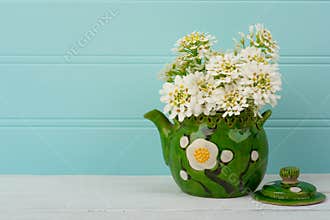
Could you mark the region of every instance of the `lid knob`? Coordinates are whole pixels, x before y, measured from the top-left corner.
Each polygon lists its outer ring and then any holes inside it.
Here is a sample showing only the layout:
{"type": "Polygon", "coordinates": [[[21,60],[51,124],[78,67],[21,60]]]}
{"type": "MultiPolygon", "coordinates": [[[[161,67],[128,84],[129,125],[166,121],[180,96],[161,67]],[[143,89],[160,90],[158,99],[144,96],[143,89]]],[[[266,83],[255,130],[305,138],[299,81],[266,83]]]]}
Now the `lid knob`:
{"type": "Polygon", "coordinates": [[[294,184],[298,183],[298,178],[300,173],[299,168],[295,167],[285,167],[280,169],[280,175],[282,179],[282,183],[287,184],[294,184]]]}

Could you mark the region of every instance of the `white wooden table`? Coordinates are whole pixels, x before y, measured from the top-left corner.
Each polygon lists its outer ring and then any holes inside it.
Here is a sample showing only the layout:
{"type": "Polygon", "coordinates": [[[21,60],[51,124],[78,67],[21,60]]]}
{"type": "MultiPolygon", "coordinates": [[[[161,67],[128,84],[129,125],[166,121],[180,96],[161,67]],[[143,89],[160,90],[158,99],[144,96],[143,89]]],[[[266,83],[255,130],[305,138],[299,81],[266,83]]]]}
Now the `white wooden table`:
{"type": "MultiPolygon", "coordinates": [[[[127,219],[142,220],[155,219],[160,220],[164,219],[168,220],[175,219],[181,220],[186,219],[280,219],[330,219],[330,202],[326,201],[318,205],[298,207],[282,207],[263,204],[253,201],[249,196],[231,199],[209,199],[190,196],[181,192],[169,176],[141,176],[137,177],[131,176],[0,176],[0,220],[22,219],[37,220],[41,219],[50,220],[83,220],[87,219],[98,220],[116,220],[127,219]]],[[[311,182],[317,186],[319,190],[330,196],[330,174],[324,175],[314,174],[312,175],[302,175],[300,179],[311,182]]],[[[264,181],[278,179],[278,176],[267,176],[264,181]]]]}

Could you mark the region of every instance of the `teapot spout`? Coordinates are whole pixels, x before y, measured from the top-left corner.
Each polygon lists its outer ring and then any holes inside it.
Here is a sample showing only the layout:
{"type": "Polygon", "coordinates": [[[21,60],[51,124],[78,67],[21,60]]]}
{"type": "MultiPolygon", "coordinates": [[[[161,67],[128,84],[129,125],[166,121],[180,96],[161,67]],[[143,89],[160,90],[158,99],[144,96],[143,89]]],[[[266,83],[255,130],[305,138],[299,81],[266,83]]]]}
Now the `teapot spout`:
{"type": "Polygon", "coordinates": [[[166,164],[168,165],[169,155],[169,150],[168,137],[170,133],[172,130],[173,125],[167,118],[163,113],[155,109],[145,114],[144,117],[145,118],[153,122],[156,126],[159,132],[160,136],[163,154],[164,159],[166,164]]]}

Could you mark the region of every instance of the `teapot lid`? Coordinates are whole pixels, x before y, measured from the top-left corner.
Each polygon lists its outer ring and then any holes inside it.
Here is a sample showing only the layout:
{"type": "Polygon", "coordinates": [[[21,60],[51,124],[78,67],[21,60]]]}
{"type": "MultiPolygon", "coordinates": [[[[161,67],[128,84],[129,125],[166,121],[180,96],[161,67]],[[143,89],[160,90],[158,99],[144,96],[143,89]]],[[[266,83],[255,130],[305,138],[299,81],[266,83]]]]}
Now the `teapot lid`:
{"type": "Polygon", "coordinates": [[[317,191],[315,186],[309,183],[301,181],[297,181],[300,173],[299,168],[295,167],[285,167],[280,170],[280,175],[282,180],[273,181],[266,184],[262,187],[262,189],[253,193],[253,198],[258,201],[275,205],[294,206],[309,205],[319,203],[324,201],[326,197],[325,195],[317,191]]]}

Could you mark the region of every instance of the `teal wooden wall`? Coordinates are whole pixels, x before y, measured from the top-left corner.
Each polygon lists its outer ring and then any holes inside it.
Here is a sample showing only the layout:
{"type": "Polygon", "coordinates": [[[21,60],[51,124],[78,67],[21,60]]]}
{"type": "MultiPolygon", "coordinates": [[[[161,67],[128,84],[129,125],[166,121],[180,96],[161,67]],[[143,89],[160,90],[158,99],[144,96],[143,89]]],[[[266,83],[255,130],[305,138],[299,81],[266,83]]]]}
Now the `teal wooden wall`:
{"type": "Polygon", "coordinates": [[[218,47],[231,48],[233,36],[240,31],[246,31],[250,24],[261,22],[267,25],[281,46],[281,70],[284,82],[281,100],[266,128],[270,144],[270,158],[268,172],[274,173],[283,165],[296,165],[301,167],[303,172],[330,172],[330,25],[330,1],[223,1],[219,0],[199,1],[184,0],[136,1],[87,0],[53,1],[8,1],[0,0],[0,174],[10,174],[168,174],[162,159],[158,134],[152,124],[142,118],[143,113],[153,108],[161,108],[158,92],[161,85],[157,78],[157,73],[172,56],[170,49],[178,38],[194,30],[210,32],[218,37],[218,47]]]}

